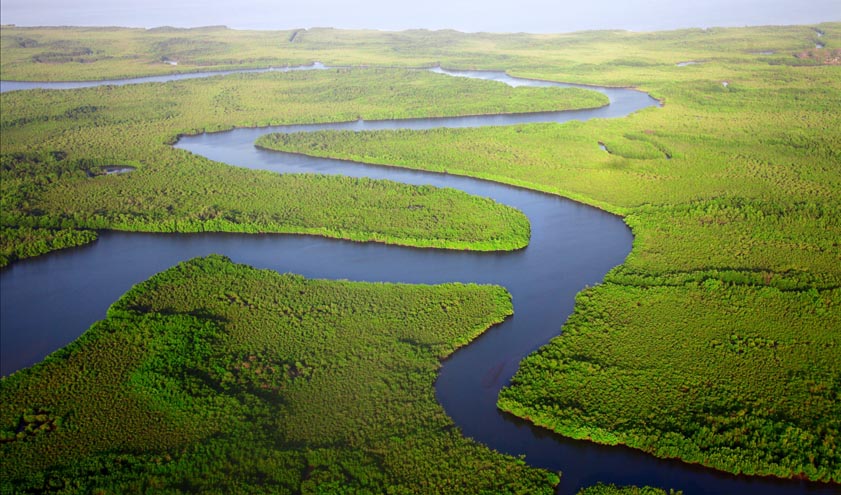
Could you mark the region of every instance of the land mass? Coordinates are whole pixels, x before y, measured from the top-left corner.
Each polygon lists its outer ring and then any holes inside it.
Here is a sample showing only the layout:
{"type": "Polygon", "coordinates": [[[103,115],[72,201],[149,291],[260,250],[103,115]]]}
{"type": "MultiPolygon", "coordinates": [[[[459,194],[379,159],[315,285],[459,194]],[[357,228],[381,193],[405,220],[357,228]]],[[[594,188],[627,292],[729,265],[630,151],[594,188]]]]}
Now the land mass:
{"type": "Polygon", "coordinates": [[[36,366],[16,373],[0,381],[0,493],[127,493],[151,490],[164,492],[285,493],[552,493],[559,476],[535,469],[463,437],[435,400],[433,386],[440,360],[513,312],[509,294],[501,287],[454,284],[431,286],[320,281],[237,265],[218,255],[185,262],[136,286],[111,307],[106,319],[94,325],[84,336],[36,366]]]}
{"type": "MultiPolygon", "coordinates": [[[[634,248],[625,263],[608,274],[603,284],[581,294],[560,338],[524,361],[511,386],[500,394],[499,408],[567,436],[611,444],[626,444],[663,457],[673,457],[731,472],[841,482],[841,452],[836,448],[841,432],[841,353],[841,221],[841,182],[836,163],[841,163],[840,69],[828,66],[791,67],[795,60],[743,55],[747,46],[762,46],[778,33],[773,46],[779,50],[791,28],[755,28],[694,35],[676,45],[685,33],[603,35],[596,51],[582,34],[580,60],[514,73],[531,77],[617,85],[636,85],[665,101],[664,108],[644,110],[623,119],[471,129],[404,130],[356,133],[334,132],[261,137],[259,145],[278,150],[472,176],[563,195],[622,215],[635,232],[634,248]],[[682,68],[654,61],[675,55],[706,62],[682,68]],[[587,64],[586,58],[608,59],[624,51],[626,60],[587,64]],[[702,38],[718,38],[720,43],[709,45],[702,38]]],[[[828,40],[838,39],[838,25],[826,28],[828,40]]]]}
{"type": "Polygon", "coordinates": [[[228,232],[313,234],[360,241],[377,241],[410,246],[491,251],[526,247],[531,232],[526,217],[512,208],[454,190],[411,186],[385,181],[306,175],[280,175],[225,166],[171,147],[180,135],[268,125],[404,118],[598,107],[608,102],[602,94],[574,88],[514,88],[498,83],[457,78],[421,71],[362,69],[237,75],[167,84],[146,84],[118,87],[107,86],[67,91],[17,91],[0,94],[3,110],[0,121],[3,137],[0,224],[0,264],[93,240],[97,229],[155,232],[228,232]],[[131,174],[105,174],[105,169],[115,163],[135,167],[131,174]]]}
{"type": "MultiPolygon", "coordinates": [[[[599,285],[580,294],[563,335],[526,360],[511,386],[500,395],[499,407],[567,436],[633,447],[731,472],[841,482],[841,288],[841,131],[841,68],[830,63],[841,41],[841,23],[814,26],[692,30],[658,33],[593,32],[562,35],[500,35],[426,31],[391,33],[312,30],[298,32],[291,44],[254,42],[268,35],[224,30],[103,30],[2,28],[3,78],[61,80],[290,63],[363,64],[503,69],[524,77],[642,88],[665,103],[662,109],[640,112],[622,120],[490,129],[303,134],[260,143],[288,151],[470,175],[563,195],[624,216],[636,235],[632,254],[599,285]],[[175,70],[160,59],[179,60],[175,70]],[[676,66],[687,59],[704,63],[676,66]],[[818,31],[823,48],[814,48],[818,31]]],[[[147,215],[163,225],[168,205],[182,218],[190,218],[252,180],[258,191],[288,179],[226,167],[168,148],[177,133],[227,129],[231,126],[431,115],[442,78],[418,83],[424,106],[407,108],[406,97],[388,97],[412,71],[354,70],[346,74],[254,75],[167,85],[79,90],[72,101],[59,92],[2,95],[4,153],[24,156],[17,173],[66,153],[57,166],[71,168],[67,177],[37,182],[32,196],[15,196],[9,228],[29,228],[21,234],[33,238],[31,218],[62,219],[53,229],[114,228],[122,221],[116,214],[147,215]],[[85,164],[137,166],[131,174],[87,178],[85,164]],[[277,117],[277,99],[266,103],[267,92],[286,100],[289,112],[277,117]],[[373,107],[360,106],[360,93],[375,99],[373,107]],[[135,201],[118,204],[122,193],[135,201]]],[[[22,439],[35,445],[62,429],[63,416],[34,401],[8,413],[7,427],[44,431],[22,439]]],[[[196,354],[184,350],[184,363],[168,364],[176,353],[150,368],[158,376],[175,369],[175,379],[163,381],[179,392],[205,390],[182,370],[196,354]]],[[[250,192],[222,205],[222,211],[285,212],[288,205],[258,203],[250,192]]],[[[195,291],[178,302],[201,319],[212,298],[195,291]]],[[[443,90],[455,113],[466,112],[459,85],[443,90]]],[[[522,478],[551,486],[551,475],[522,468],[522,478]]],[[[137,317],[164,318],[152,304],[136,307],[137,317]]],[[[2,381],[4,392],[25,382],[28,372],[2,381]]],[[[562,94],[534,91],[538,107],[562,94]]],[[[473,93],[481,99],[498,89],[488,82],[473,93]]],[[[183,350],[176,331],[163,349],[183,350]]],[[[261,225],[245,214],[231,225],[261,225]]],[[[177,403],[192,415],[191,402],[179,394],[177,403]]],[[[443,464],[434,476],[455,472],[443,464]]],[[[18,190],[3,189],[4,202],[18,190]]],[[[505,461],[488,462],[492,473],[505,461]]],[[[354,192],[344,188],[336,197],[346,198],[354,192]]],[[[431,395],[431,378],[420,389],[431,395]]],[[[489,99],[490,112],[501,104],[489,99]]]]}

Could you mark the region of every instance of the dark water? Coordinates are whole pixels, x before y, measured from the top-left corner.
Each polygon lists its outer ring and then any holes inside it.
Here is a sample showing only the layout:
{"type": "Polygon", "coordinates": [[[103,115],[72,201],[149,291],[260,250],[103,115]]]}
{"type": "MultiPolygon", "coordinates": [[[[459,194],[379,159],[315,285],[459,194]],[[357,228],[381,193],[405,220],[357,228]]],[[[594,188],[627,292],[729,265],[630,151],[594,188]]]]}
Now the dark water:
{"type": "MultiPolygon", "coordinates": [[[[600,89],[611,98],[611,106],[596,110],[522,115],[389,121],[247,129],[182,138],[177,147],[235,165],[283,172],[314,172],[390,179],[406,183],[453,187],[522,209],[532,223],[532,240],[526,249],[509,253],[478,253],[406,248],[370,243],[357,243],[304,236],[214,234],[168,235],[105,233],[95,244],[13,264],[0,274],[2,374],[27,366],[76,338],[92,322],[103,317],[108,306],[134,284],[182,260],[213,253],[224,253],[236,262],[318,278],[427,283],[457,281],[503,284],[514,297],[515,316],[488,332],[445,362],[436,385],[437,398],[466,435],[501,451],[515,455],[524,454],[530,464],[564,472],[559,493],[574,493],[579,487],[597,482],[648,484],[685,489],[685,493],[835,493],[830,487],[812,484],[731,476],[673,461],[660,460],[627,448],[598,446],[587,442],[567,440],[499,412],[494,405],[499,389],[510,380],[521,359],[559,333],[560,326],[571,311],[575,294],[585,286],[597,283],[611,267],[621,263],[631,248],[632,236],[620,218],[561,198],[468,178],[298,156],[256,149],[252,142],[266,132],[299,132],[320,129],[348,129],[357,130],[505,125],[524,122],[556,122],[597,117],[619,117],[657,102],[641,92],[622,89],[600,89]]],[[[534,81],[514,81],[499,73],[450,72],[454,75],[481,77],[532,85],[548,84],[534,81]]]]}

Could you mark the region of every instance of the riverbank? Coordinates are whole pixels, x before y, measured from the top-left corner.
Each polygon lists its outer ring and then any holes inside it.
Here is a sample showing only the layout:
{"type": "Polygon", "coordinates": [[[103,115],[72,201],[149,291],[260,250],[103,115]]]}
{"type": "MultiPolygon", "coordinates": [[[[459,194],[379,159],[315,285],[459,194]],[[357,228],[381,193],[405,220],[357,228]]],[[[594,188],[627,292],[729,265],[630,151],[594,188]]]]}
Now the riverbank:
{"type": "MultiPolygon", "coordinates": [[[[603,287],[594,289],[578,301],[577,309],[588,316],[567,330],[603,336],[597,348],[621,351],[625,344],[610,338],[649,320],[647,315],[677,315],[655,325],[659,330],[682,339],[670,348],[658,348],[660,333],[639,355],[646,356],[659,386],[642,393],[636,388],[646,380],[626,380],[621,371],[629,368],[613,354],[607,358],[579,355],[560,365],[606,376],[627,397],[647,396],[652,390],[665,392],[651,403],[652,411],[634,411],[633,416],[654,423],[654,431],[672,431],[674,425],[655,422],[679,416],[657,413],[675,407],[684,412],[708,398],[730,401],[711,412],[716,432],[730,424],[739,435],[772,412],[791,410],[806,421],[806,432],[812,431],[807,415],[816,414],[817,421],[840,416],[803,406],[828,389],[819,384],[833,381],[837,361],[833,317],[837,312],[832,285],[837,276],[835,233],[837,174],[828,165],[837,135],[819,129],[836,128],[822,109],[837,91],[831,67],[790,68],[784,56],[762,59],[738,50],[762,51],[766,46],[780,53],[798,45],[803,28],[760,30],[763,35],[722,45],[717,41],[739,30],[682,33],[680,60],[709,59],[702,67],[676,68],[664,56],[675,46],[640,35],[634,49],[613,60],[611,51],[585,50],[578,64],[563,64],[564,48],[545,46],[545,67],[516,67],[514,72],[545,79],[570,77],[583,82],[642,86],[669,103],[664,110],[631,116],[620,125],[602,122],[558,126],[529,142],[489,140],[484,148],[481,133],[452,131],[459,138],[480,139],[470,153],[507,151],[524,167],[501,169],[509,177],[555,167],[547,182],[556,181],[590,201],[600,201],[624,212],[637,237],[634,251],[623,268],[612,273],[603,287]],[[681,383],[685,365],[674,350],[688,348],[700,356],[722,352],[724,361],[750,366],[770,356],[784,361],[771,371],[783,373],[793,366],[806,374],[755,377],[736,371],[724,377],[706,366],[689,367],[703,384],[681,383]],[[642,138],[658,149],[667,148],[674,159],[640,159],[604,154],[595,143],[608,137],[613,143],[642,138]],[[696,334],[704,325],[686,321],[684,314],[705,314],[726,323],[734,319],[733,311],[750,315],[734,333],[712,325],[708,334],[696,334]],[[794,299],[785,299],[778,319],[757,326],[755,319],[766,308],[757,294],[777,299],[773,290],[798,293],[794,299]],[[801,318],[801,311],[816,311],[816,328],[827,345],[788,333],[801,318]],[[721,383],[754,389],[756,384],[786,383],[792,388],[746,399],[741,390],[722,390],[721,383]],[[615,313],[608,309],[622,306],[621,294],[636,294],[634,311],[615,313]],[[813,306],[789,304],[802,298],[813,306]],[[723,46],[719,54],[703,46],[723,46]],[[770,400],[774,409],[763,409],[764,400],[770,400]],[[677,314],[664,303],[674,300],[677,314]],[[715,304],[723,293],[728,303],[715,304]]],[[[761,479],[725,478],[720,483],[761,483],[767,493],[832,490],[832,486],[777,483],[761,479]]],[[[610,427],[631,424],[628,418],[606,416],[610,427]]],[[[455,355],[447,366],[483,343],[483,338],[455,355]]],[[[481,422],[469,416],[464,423],[466,432],[481,422]]],[[[694,478],[680,469],[680,479],[695,487],[694,478]]],[[[832,444],[832,425],[818,431],[832,444]]],[[[438,139],[423,145],[437,154],[438,139]]],[[[674,466],[658,465],[657,477],[674,466]]],[[[825,463],[811,471],[822,477],[825,463]]],[[[542,463],[539,456],[530,455],[529,462],[542,463]]],[[[585,419],[591,424],[602,410],[585,419]]],[[[604,32],[590,40],[603,42],[604,32]]],[[[554,317],[554,330],[563,318],[554,317]]]]}
{"type": "Polygon", "coordinates": [[[324,121],[355,121],[362,116],[378,119],[416,117],[430,113],[442,116],[497,112],[525,112],[548,108],[562,109],[604,105],[606,98],[579,90],[527,88],[515,90],[499,84],[446,77],[423,71],[377,70],[344,72],[299,71],[233,75],[231,79],[192,80],[189,86],[143,84],[132,86],[86,88],[73,93],[49,92],[34,100],[27,92],[3,93],[3,260],[7,262],[60,245],[55,243],[32,246],[19,228],[37,228],[54,237],[62,229],[96,230],[107,229],[154,232],[200,232],[213,231],[317,234],[337,238],[449,249],[501,250],[520,249],[529,244],[528,220],[516,211],[456,192],[414,188],[370,181],[306,176],[286,177],[236,170],[183,154],[166,146],[178,135],[276,123],[324,121]],[[101,167],[117,162],[136,167],[130,177],[97,177],[101,167]],[[267,103],[265,95],[279,92],[288,96],[267,103]]]}
{"type": "Polygon", "coordinates": [[[133,288],[109,309],[107,318],[93,326],[83,337],[36,366],[0,381],[0,444],[4,459],[0,487],[4,491],[38,490],[46,484],[78,492],[143,490],[151,482],[159,489],[190,488],[196,491],[274,493],[336,488],[383,493],[394,490],[474,493],[477,488],[498,492],[513,489],[549,495],[559,478],[554,474],[533,469],[460,436],[431,393],[439,359],[512,313],[510,297],[501,287],[454,284],[431,286],[319,281],[234,264],[219,255],[184,262],[133,288]],[[13,428],[19,421],[26,426],[21,432],[13,428]]]}
{"type": "Polygon", "coordinates": [[[625,216],[635,235],[635,247],[624,264],[606,277],[604,285],[589,290],[577,300],[575,313],[564,327],[564,335],[528,360],[498,403],[502,409],[568,436],[612,444],[626,444],[666,458],[678,458],[731,472],[839,482],[841,461],[835,448],[841,414],[832,398],[841,370],[837,367],[841,306],[838,238],[841,234],[838,178],[831,164],[838,144],[837,119],[826,114],[826,99],[838,100],[837,70],[829,66],[793,69],[775,61],[720,59],[755,39],[744,39],[703,54],[706,63],[681,72],[655,64],[608,62],[598,72],[585,65],[513,73],[541,79],[568,78],[594,83],[640,86],[668,103],[661,110],[640,112],[620,121],[592,121],[570,126],[532,125],[519,127],[289,136],[276,149],[300,152],[315,138],[329,145],[316,151],[317,155],[485,177],[519,186],[526,181],[625,216]],[[609,142],[622,153],[605,154],[596,143],[609,142]],[[796,432],[798,440],[785,440],[796,432]]]}

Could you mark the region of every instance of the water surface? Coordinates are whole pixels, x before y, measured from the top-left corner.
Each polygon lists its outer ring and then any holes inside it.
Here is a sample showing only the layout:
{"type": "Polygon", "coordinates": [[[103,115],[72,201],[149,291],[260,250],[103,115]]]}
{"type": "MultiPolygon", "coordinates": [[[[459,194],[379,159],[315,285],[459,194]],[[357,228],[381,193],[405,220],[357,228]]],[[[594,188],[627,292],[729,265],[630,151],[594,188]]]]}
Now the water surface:
{"type": "MultiPolygon", "coordinates": [[[[16,263],[0,273],[0,335],[3,374],[36,363],[48,353],[72,341],[93,322],[103,317],[108,306],[135,284],[183,260],[213,253],[223,253],[239,263],[320,278],[419,283],[468,282],[503,284],[513,295],[515,314],[445,361],[435,387],[439,401],[465,434],[493,448],[514,455],[525,454],[529,464],[565,472],[558,492],[573,493],[580,487],[598,482],[646,484],[684,489],[686,494],[738,493],[796,494],[805,493],[834,493],[828,486],[808,483],[732,476],[674,461],[661,460],[627,448],[601,446],[562,438],[496,410],[497,391],[509,381],[521,359],[559,333],[561,325],[573,308],[574,295],[587,285],[597,284],[611,267],[621,263],[631,248],[632,236],[626,225],[616,216],[555,196],[464,177],[285,154],[254,148],[254,139],[268,132],[301,132],[326,129],[372,130],[405,128],[468,127],[620,117],[658,102],[642,92],[626,89],[597,88],[611,99],[610,105],[601,109],[516,115],[341,123],[236,130],[181,138],[177,147],[234,165],[282,172],[319,172],[456,188],[519,208],[529,217],[532,229],[531,244],[523,251],[487,253],[408,248],[372,243],[358,243],[307,236],[212,234],[174,235],[104,232],[97,243],[16,263]]],[[[497,80],[520,85],[552,85],[545,82],[513,79],[502,73],[435,70],[453,75],[497,80]]]]}
{"type": "Polygon", "coordinates": [[[76,89],[108,85],[119,86],[136,84],[185,80],[221,76],[239,73],[285,72],[307,70],[323,70],[328,68],[319,62],[315,62],[311,65],[250,69],[217,71],[195,72],[189,72],[157,76],[149,76],[134,78],[117,79],[105,81],[63,81],[59,82],[35,81],[16,81],[0,80],[0,93],[11,91],[37,89],[76,89]]]}

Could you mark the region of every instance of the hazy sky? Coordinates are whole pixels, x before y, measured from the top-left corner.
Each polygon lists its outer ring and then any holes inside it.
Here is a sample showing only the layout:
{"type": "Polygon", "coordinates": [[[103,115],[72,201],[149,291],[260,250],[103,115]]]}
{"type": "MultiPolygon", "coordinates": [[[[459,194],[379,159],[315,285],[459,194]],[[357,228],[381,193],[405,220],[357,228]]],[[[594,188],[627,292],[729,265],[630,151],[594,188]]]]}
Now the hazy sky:
{"type": "Polygon", "coordinates": [[[465,31],[519,32],[564,32],[591,29],[659,30],[687,27],[736,26],[775,24],[808,24],[841,19],[841,0],[498,0],[420,0],[406,3],[384,0],[232,0],[1,0],[0,15],[4,24],[32,25],[101,25],[143,27],[169,26],[186,27],[221,25],[245,29],[284,29],[306,27],[368,28],[390,30],[417,28],[439,29],[449,28],[465,31]]]}

